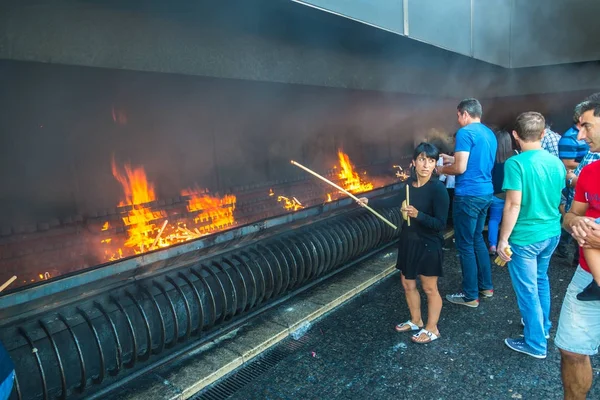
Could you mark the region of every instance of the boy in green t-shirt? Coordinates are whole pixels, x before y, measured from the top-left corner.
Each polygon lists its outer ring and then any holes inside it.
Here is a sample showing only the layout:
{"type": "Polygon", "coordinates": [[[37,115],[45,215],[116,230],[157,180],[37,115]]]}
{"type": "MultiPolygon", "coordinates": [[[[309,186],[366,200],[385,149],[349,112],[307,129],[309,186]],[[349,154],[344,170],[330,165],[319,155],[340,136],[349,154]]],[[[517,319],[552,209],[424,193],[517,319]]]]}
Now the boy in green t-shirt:
{"type": "Polygon", "coordinates": [[[547,340],[551,326],[550,317],[550,287],[547,273],[551,256],[557,246],[561,231],[559,206],[562,190],[565,184],[566,171],[562,161],[540,148],[545,126],[545,118],[537,112],[527,112],[520,115],[516,121],[513,136],[522,149],[522,153],[507,160],[505,166],[505,174],[503,189],[506,193],[502,227],[498,243],[497,251],[502,260],[509,261],[508,266],[524,325],[524,338],[506,339],[505,344],[513,350],[538,358],[545,358],[547,351],[547,340]],[[507,253],[509,246],[512,251],[512,256],[507,253]]]}

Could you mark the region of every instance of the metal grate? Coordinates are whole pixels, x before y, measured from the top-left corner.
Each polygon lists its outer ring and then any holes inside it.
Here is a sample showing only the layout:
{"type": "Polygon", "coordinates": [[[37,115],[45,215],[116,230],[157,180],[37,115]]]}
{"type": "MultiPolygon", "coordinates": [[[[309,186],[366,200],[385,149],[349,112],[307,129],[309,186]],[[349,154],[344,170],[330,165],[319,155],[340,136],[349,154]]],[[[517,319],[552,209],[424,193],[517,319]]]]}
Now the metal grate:
{"type": "Polygon", "coordinates": [[[277,345],[266,351],[256,359],[243,366],[216,382],[208,386],[190,400],[224,400],[230,397],[249,383],[274,367],[280,362],[296,351],[304,347],[310,339],[310,333],[308,333],[296,340],[289,338],[284,339],[277,345]]]}

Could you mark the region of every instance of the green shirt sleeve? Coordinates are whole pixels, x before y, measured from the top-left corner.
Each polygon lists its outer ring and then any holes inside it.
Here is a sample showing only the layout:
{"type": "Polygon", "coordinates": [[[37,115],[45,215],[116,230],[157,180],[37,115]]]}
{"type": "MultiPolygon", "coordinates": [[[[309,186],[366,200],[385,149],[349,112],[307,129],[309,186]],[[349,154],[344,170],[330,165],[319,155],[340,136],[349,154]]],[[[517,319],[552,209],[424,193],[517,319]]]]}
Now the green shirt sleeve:
{"type": "Polygon", "coordinates": [[[502,190],[505,191],[509,190],[522,191],[522,187],[523,179],[522,172],[519,163],[513,158],[511,158],[506,161],[505,166],[505,174],[502,187],[502,190]]]}

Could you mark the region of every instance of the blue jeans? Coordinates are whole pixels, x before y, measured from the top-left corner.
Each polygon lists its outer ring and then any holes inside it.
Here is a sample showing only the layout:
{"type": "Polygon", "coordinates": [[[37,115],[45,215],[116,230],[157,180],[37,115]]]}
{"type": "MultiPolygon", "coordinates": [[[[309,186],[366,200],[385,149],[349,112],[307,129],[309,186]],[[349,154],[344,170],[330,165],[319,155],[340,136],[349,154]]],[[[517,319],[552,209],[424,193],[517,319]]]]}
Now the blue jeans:
{"type": "Polygon", "coordinates": [[[492,202],[493,194],[481,197],[467,196],[454,196],[453,215],[456,245],[459,253],[463,278],[462,287],[467,301],[479,299],[479,290],[488,290],[493,289],[490,259],[483,236],[483,231],[488,209],[492,202]]]}
{"type": "Polygon", "coordinates": [[[488,234],[488,240],[489,246],[497,247],[498,240],[499,226],[502,219],[505,200],[499,198],[493,195],[492,199],[492,203],[489,209],[488,234]]]}
{"type": "Polygon", "coordinates": [[[560,239],[560,235],[528,245],[522,246],[510,243],[513,254],[509,263],[508,267],[520,312],[525,324],[524,333],[525,341],[534,351],[546,354],[547,350],[547,341],[545,337],[549,332],[551,327],[550,314],[550,305],[551,301],[550,286],[547,274],[551,257],[560,239]]]}

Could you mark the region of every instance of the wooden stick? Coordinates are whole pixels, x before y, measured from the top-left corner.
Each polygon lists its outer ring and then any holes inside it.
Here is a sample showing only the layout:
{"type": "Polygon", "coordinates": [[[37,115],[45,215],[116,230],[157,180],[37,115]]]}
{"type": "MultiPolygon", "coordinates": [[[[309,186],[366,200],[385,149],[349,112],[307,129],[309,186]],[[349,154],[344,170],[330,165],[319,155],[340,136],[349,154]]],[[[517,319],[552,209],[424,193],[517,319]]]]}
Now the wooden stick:
{"type": "MultiPolygon", "coordinates": [[[[406,188],[406,206],[408,207],[410,205],[409,198],[409,183],[407,183],[406,188]]],[[[410,226],[410,218],[407,213],[407,225],[410,226]]]]}
{"type": "Polygon", "coordinates": [[[1,292],[13,282],[17,279],[17,276],[13,276],[5,282],[1,287],[0,285],[0,292],[1,292]]]}
{"type": "MultiPolygon", "coordinates": [[[[359,199],[351,193],[342,188],[334,183],[313,171],[306,167],[292,160],[291,159],[291,163],[296,166],[315,176],[320,179],[329,184],[358,202],[361,203],[359,199]]],[[[397,226],[396,226],[369,206],[363,203],[363,207],[367,209],[384,222],[391,227],[397,230],[397,226]]]]}
{"type": "Polygon", "coordinates": [[[166,226],[167,226],[168,220],[165,220],[161,228],[150,249],[153,249],[156,245],[166,226]]]}

